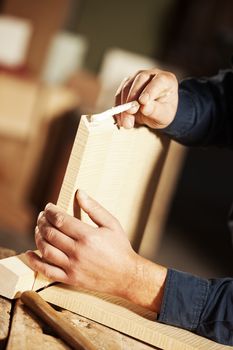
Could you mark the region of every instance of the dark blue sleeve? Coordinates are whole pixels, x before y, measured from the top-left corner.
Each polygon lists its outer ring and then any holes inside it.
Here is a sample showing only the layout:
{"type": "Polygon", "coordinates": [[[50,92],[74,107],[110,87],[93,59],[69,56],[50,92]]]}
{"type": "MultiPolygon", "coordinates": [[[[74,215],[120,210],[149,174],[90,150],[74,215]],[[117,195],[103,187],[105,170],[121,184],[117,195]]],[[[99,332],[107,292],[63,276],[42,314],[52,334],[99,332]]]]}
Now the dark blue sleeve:
{"type": "Polygon", "coordinates": [[[190,146],[206,146],[210,145],[223,146],[233,149],[233,70],[225,70],[219,72],[219,74],[213,77],[204,79],[187,79],[181,82],[179,86],[179,99],[177,112],[174,121],[166,128],[162,131],[172,138],[183,144],[190,146]]]}
{"type": "Polygon", "coordinates": [[[171,269],[169,269],[166,281],[164,296],[158,321],[167,324],[187,329],[217,342],[227,345],[233,345],[233,278],[210,279],[210,280],[194,276],[190,274],[171,269]]]}

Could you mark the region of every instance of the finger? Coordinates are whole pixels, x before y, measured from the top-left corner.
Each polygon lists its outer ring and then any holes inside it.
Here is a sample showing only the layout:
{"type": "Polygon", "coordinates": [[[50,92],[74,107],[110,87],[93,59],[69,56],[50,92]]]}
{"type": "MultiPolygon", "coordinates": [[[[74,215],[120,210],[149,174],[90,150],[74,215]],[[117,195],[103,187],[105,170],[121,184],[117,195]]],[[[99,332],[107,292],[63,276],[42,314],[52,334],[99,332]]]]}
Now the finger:
{"type": "Polygon", "coordinates": [[[84,191],[78,190],[76,193],[76,197],[78,201],[80,206],[88,215],[98,226],[102,226],[111,229],[115,229],[119,228],[119,223],[114,216],[113,216],[104,208],[96,201],[87,195],[84,191]]]}
{"type": "MultiPolygon", "coordinates": [[[[121,86],[121,87],[116,94],[115,99],[115,103],[116,105],[120,105],[125,103],[132,83],[133,82],[133,78],[127,78],[123,83],[121,86]]],[[[122,113],[117,115],[116,114],[116,118],[119,126],[123,126],[122,121],[123,121],[122,117],[122,113]]]]}
{"type": "Polygon", "coordinates": [[[171,92],[172,89],[174,85],[176,85],[172,79],[171,80],[170,75],[165,75],[165,73],[161,74],[157,73],[153,78],[147,85],[141,93],[138,99],[140,103],[145,105],[146,104],[152,101],[168,96],[171,92]]]}
{"type": "Polygon", "coordinates": [[[134,127],[135,121],[135,116],[126,112],[125,112],[121,114],[121,126],[122,126],[126,129],[130,129],[134,127]]]}
{"type": "Polygon", "coordinates": [[[49,279],[54,280],[52,281],[62,282],[66,283],[68,279],[66,274],[64,270],[56,266],[50,264],[46,262],[35,253],[31,251],[26,252],[26,253],[30,267],[35,271],[39,272],[45,276],[49,279]]]}
{"type": "Polygon", "coordinates": [[[142,92],[153,78],[157,75],[156,74],[152,74],[149,72],[140,72],[135,78],[132,84],[131,85],[129,92],[128,91],[127,102],[129,102],[138,99],[142,92]]]}
{"type": "Polygon", "coordinates": [[[163,104],[162,104],[158,101],[153,101],[148,103],[144,106],[141,106],[140,111],[140,115],[135,119],[140,123],[145,124],[154,129],[154,128],[159,129],[164,128],[170,121],[170,115],[172,112],[172,108],[173,108],[168,102],[165,109],[163,104]],[[171,109],[171,111],[168,110],[171,109]]]}
{"type": "MultiPolygon", "coordinates": [[[[134,78],[130,85],[128,90],[124,92],[127,93],[126,101],[129,102],[135,100],[137,100],[143,90],[148,83],[152,78],[154,75],[144,72],[139,72],[134,78]]],[[[124,113],[122,113],[121,118],[121,124],[124,128],[129,129],[133,127],[134,127],[135,121],[135,117],[131,114],[136,114],[141,106],[138,106],[138,108],[135,108],[124,113]]]]}
{"type": "Polygon", "coordinates": [[[129,79],[131,78],[128,77],[124,78],[120,84],[120,85],[117,90],[115,96],[115,104],[116,106],[120,104],[121,104],[121,92],[123,88],[127,81],[131,80],[129,79]]]}
{"type": "MultiPolygon", "coordinates": [[[[125,84],[125,83],[131,78],[127,77],[125,78],[124,78],[120,84],[120,85],[117,90],[115,96],[115,106],[120,105],[121,103],[122,98],[121,97],[121,92],[125,84]]],[[[118,114],[114,116],[117,122],[117,125],[120,126],[121,126],[121,114],[118,114]]]]}
{"type": "Polygon", "coordinates": [[[38,227],[34,230],[36,235],[39,228],[40,235],[44,238],[42,239],[46,240],[49,243],[69,256],[74,254],[77,248],[77,240],[70,237],[58,230],[47,221],[45,217],[40,219],[38,223],[38,227]]]}
{"type": "Polygon", "coordinates": [[[35,236],[35,240],[37,248],[38,248],[41,253],[43,259],[50,263],[63,268],[68,268],[70,265],[69,259],[67,255],[63,252],[52,245],[44,239],[40,232],[38,228],[36,228],[35,236]]]}
{"type": "Polygon", "coordinates": [[[94,228],[78,219],[69,215],[63,211],[62,211],[56,206],[50,203],[46,206],[45,211],[45,216],[49,223],[52,225],[67,236],[76,240],[82,239],[83,235],[90,234],[94,229],[94,228]]]}

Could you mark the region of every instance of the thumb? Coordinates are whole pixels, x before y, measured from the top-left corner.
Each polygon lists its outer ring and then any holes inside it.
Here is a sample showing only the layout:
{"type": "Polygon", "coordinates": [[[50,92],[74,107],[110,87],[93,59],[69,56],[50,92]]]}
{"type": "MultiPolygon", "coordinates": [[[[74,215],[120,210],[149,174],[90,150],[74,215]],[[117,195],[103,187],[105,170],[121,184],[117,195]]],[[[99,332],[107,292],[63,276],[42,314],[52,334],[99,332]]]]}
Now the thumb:
{"type": "Polygon", "coordinates": [[[114,229],[119,228],[119,223],[117,219],[108,211],[104,208],[96,201],[90,197],[83,191],[79,189],[76,193],[76,198],[81,209],[83,209],[93,221],[95,223],[99,226],[105,227],[110,229],[114,229]]]}

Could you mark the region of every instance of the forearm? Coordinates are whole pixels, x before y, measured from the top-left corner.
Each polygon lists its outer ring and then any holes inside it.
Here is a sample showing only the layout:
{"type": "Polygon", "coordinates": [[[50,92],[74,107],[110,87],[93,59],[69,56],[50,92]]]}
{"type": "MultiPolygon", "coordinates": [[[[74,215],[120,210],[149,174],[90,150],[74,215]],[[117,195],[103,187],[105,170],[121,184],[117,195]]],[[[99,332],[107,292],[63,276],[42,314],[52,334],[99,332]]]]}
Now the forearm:
{"type": "Polygon", "coordinates": [[[233,147],[233,106],[232,101],[233,79],[233,70],[227,70],[221,72],[215,77],[203,79],[187,79],[180,83],[179,88],[179,101],[176,116],[172,123],[162,131],[172,138],[183,144],[191,146],[203,146],[212,145],[233,147]]]}
{"type": "Polygon", "coordinates": [[[164,287],[167,273],[167,268],[154,263],[136,254],[136,258],[134,266],[134,272],[133,270],[129,277],[130,283],[126,291],[126,295],[123,296],[136,304],[149,309],[158,313],[160,312],[164,291],[164,287]]]}
{"type": "Polygon", "coordinates": [[[186,273],[170,269],[168,272],[164,291],[164,295],[158,320],[160,322],[190,330],[200,335],[221,343],[229,345],[233,345],[233,279],[229,278],[210,280],[202,278],[186,273]]]}

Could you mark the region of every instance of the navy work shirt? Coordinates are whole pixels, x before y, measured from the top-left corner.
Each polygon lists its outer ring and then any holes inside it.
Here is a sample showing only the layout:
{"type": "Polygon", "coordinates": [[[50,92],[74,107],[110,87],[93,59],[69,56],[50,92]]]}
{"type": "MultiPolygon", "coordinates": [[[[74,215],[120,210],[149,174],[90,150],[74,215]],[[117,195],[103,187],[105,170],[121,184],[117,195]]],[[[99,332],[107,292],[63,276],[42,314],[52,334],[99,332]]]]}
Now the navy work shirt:
{"type": "MultiPolygon", "coordinates": [[[[229,345],[233,345],[233,278],[206,279],[172,269],[169,269],[166,281],[165,290],[160,314],[158,317],[158,321],[190,330],[198,334],[223,344],[229,345]]],[[[225,70],[220,72],[215,76],[207,79],[187,79],[180,83],[179,88],[179,100],[177,112],[175,118],[171,124],[163,130],[169,136],[182,144],[190,146],[204,146],[213,145],[227,147],[233,150],[233,70],[225,70]]],[[[233,219],[229,225],[233,233],[233,219]]]]}

